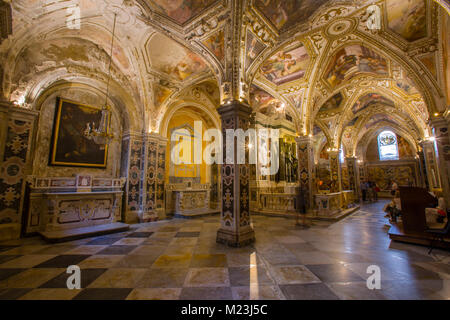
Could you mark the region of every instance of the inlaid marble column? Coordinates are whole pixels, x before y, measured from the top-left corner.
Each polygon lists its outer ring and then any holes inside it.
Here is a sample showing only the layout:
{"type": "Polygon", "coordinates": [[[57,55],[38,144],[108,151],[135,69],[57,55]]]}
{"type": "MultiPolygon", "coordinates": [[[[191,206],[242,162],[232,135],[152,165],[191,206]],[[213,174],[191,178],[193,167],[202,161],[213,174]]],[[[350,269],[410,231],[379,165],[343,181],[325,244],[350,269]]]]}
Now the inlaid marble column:
{"type": "MultiPolygon", "coordinates": [[[[245,164],[238,164],[237,151],[238,146],[235,139],[234,145],[227,145],[227,139],[226,130],[230,129],[234,130],[241,129],[245,131],[249,128],[250,122],[251,108],[238,102],[232,102],[217,108],[222,120],[223,148],[223,156],[224,162],[222,166],[222,200],[221,227],[217,233],[217,242],[226,244],[235,247],[239,247],[247,245],[251,243],[255,240],[255,234],[250,222],[250,166],[247,160],[245,164]],[[235,147],[234,159],[227,159],[227,148],[235,147]]],[[[246,156],[249,152],[247,144],[245,147],[246,156]]]]}
{"type": "Polygon", "coordinates": [[[448,119],[441,117],[438,118],[434,118],[431,123],[433,128],[436,141],[437,151],[437,161],[439,169],[441,185],[442,190],[448,206],[450,203],[450,139],[448,127],[449,126],[448,119]]]}
{"type": "Polygon", "coordinates": [[[144,184],[145,146],[145,138],[142,134],[136,133],[125,133],[123,137],[122,144],[121,176],[126,178],[125,196],[125,211],[124,222],[129,223],[138,223],[143,213],[143,188],[144,184]]]}
{"type": "Polygon", "coordinates": [[[165,171],[166,151],[167,139],[157,134],[148,134],[146,139],[145,170],[144,186],[145,190],[143,193],[144,201],[142,217],[140,219],[141,222],[147,222],[165,219],[165,208],[164,204],[165,194],[165,171]]]}
{"type": "Polygon", "coordinates": [[[314,205],[313,183],[314,179],[314,162],[313,145],[313,141],[311,137],[307,136],[302,136],[294,138],[297,144],[298,173],[300,190],[306,193],[304,197],[306,203],[305,204],[306,209],[312,209],[314,205]]]}
{"type": "Polygon", "coordinates": [[[31,174],[31,169],[32,139],[35,122],[38,112],[18,107],[9,102],[4,101],[0,101],[0,241],[19,238],[22,226],[22,215],[24,203],[25,185],[26,177],[31,174]]]}
{"type": "Polygon", "coordinates": [[[353,189],[353,195],[354,193],[355,200],[359,200],[359,185],[360,185],[358,177],[358,173],[357,158],[355,157],[347,157],[345,158],[346,162],[348,171],[349,180],[349,184],[352,191],[353,189]]]}
{"type": "Polygon", "coordinates": [[[341,177],[340,170],[339,151],[330,151],[328,152],[329,156],[330,165],[331,183],[331,187],[330,192],[332,193],[341,191],[341,188],[340,175],[341,177]]]}

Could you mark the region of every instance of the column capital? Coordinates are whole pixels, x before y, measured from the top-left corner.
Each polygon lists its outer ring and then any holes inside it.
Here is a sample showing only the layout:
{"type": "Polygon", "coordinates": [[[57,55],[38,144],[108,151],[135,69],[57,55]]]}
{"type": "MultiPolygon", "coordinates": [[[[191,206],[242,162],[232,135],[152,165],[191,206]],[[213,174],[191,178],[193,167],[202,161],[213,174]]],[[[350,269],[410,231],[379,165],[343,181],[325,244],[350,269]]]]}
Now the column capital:
{"type": "Polygon", "coordinates": [[[236,115],[247,117],[251,116],[250,115],[253,111],[250,106],[242,102],[234,100],[222,105],[218,108],[217,107],[217,111],[221,117],[225,117],[229,116],[236,115]]]}
{"type": "Polygon", "coordinates": [[[303,136],[299,136],[295,137],[295,140],[298,144],[303,143],[312,143],[313,141],[313,137],[312,137],[308,135],[301,135],[303,136]]]}
{"type": "Polygon", "coordinates": [[[450,117],[448,114],[444,117],[445,116],[432,117],[429,121],[430,124],[433,128],[448,127],[450,121],[450,117]]]}
{"type": "Polygon", "coordinates": [[[147,140],[157,141],[160,142],[167,143],[168,139],[165,137],[157,133],[151,132],[152,133],[148,133],[144,136],[148,139],[147,140]]]}
{"type": "Polygon", "coordinates": [[[355,156],[346,156],[345,159],[347,161],[357,161],[357,157],[355,156]]]}
{"type": "Polygon", "coordinates": [[[332,150],[328,151],[329,156],[338,156],[339,154],[339,150],[332,150]]]}
{"type": "Polygon", "coordinates": [[[431,140],[423,140],[418,143],[420,147],[424,148],[428,146],[433,146],[433,143],[435,143],[431,140]]]}

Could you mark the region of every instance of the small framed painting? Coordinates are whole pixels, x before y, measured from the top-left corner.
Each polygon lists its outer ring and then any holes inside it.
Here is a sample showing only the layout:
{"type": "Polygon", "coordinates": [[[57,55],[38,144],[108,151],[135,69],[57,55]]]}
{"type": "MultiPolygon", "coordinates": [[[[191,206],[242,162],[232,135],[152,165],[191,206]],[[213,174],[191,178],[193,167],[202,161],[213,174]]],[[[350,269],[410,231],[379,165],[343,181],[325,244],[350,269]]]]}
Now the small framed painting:
{"type": "MultiPolygon", "coordinates": [[[[104,145],[96,144],[89,133],[93,129],[98,127],[101,120],[102,114],[101,108],[89,106],[61,98],[57,98],[57,103],[56,107],[49,164],[53,166],[87,167],[98,168],[106,168],[108,145],[104,145]]],[[[108,127],[111,119],[107,119],[108,127]]]]}

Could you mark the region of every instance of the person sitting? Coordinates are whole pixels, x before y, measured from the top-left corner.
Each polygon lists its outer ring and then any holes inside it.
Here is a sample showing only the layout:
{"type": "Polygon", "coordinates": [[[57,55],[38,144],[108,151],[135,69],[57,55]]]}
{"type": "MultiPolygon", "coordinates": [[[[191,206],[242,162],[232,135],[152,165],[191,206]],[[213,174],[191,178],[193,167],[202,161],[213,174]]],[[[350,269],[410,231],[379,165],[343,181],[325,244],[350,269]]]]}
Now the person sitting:
{"type": "Polygon", "coordinates": [[[436,224],[442,224],[446,222],[447,214],[446,202],[441,193],[436,193],[436,197],[438,198],[438,203],[437,207],[433,208],[426,208],[425,211],[426,223],[428,227],[436,228],[436,224]]]}
{"type": "Polygon", "coordinates": [[[401,207],[400,192],[398,191],[397,190],[392,201],[385,206],[384,211],[386,212],[390,219],[389,221],[392,223],[396,223],[397,222],[397,218],[401,215],[401,207]]]}

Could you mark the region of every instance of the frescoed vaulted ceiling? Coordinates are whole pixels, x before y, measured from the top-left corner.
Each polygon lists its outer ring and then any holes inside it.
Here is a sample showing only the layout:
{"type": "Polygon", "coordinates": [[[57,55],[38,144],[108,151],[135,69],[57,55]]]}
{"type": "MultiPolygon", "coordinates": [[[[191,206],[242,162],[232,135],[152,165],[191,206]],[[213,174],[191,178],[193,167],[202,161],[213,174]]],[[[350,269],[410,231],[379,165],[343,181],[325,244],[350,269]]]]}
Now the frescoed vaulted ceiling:
{"type": "MultiPolygon", "coordinates": [[[[13,19],[11,35],[5,36],[0,45],[1,69],[1,94],[11,101],[24,101],[23,105],[31,107],[36,99],[46,88],[59,81],[87,82],[94,87],[104,88],[107,81],[109,50],[114,14],[117,18],[112,61],[112,85],[119,100],[145,121],[144,130],[156,132],[164,114],[188,92],[193,101],[204,99],[217,107],[231,99],[248,102],[255,111],[270,115],[287,111],[293,120],[298,135],[321,134],[333,145],[354,144],[364,132],[385,125],[412,125],[411,134],[416,140],[430,135],[429,120],[445,113],[450,100],[449,34],[450,22],[445,9],[433,0],[249,0],[245,1],[231,0],[80,0],[52,1],[41,7],[41,1],[16,0],[9,3],[13,19]],[[66,27],[68,11],[70,7],[79,7],[81,27],[77,29],[66,27]],[[375,4],[380,10],[380,28],[370,28],[368,8],[375,4]]],[[[348,153],[357,147],[348,147],[348,153]]]]}

